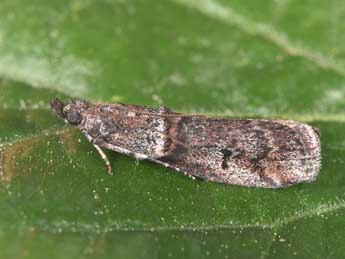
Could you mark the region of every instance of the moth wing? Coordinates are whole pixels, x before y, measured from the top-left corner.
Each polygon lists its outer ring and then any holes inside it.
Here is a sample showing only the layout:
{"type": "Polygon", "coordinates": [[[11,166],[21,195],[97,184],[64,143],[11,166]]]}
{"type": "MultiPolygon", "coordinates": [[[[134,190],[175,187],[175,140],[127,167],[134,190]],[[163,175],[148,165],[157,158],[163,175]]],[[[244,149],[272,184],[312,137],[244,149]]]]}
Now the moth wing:
{"type": "Polygon", "coordinates": [[[315,180],[320,168],[320,143],[317,131],[309,125],[292,121],[282,120],[255,120],[223,119],[204,117],[186,117],[180,118],[176,124],[176,129],[171,130],[174,134],[171,146],[166,155],[151,160],[190,175],[212,181],[238,185],[273,188],[285,187],[299,182],[315,180]]]}

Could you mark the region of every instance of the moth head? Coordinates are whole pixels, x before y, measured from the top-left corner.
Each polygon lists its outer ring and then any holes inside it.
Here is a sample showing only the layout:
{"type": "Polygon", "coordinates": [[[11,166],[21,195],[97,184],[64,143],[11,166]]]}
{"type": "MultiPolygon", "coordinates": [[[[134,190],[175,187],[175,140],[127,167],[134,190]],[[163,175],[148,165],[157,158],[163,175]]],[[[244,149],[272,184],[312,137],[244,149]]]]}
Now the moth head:
{"type": "Polygon", "coordinates": [[[68,103],[66,104],[62,102],[62,101],[58,99],[54,99],[51,103],[51,106],[59,117],[63,119],[67,122],[72,125],[79,125],[83,120],[83,113],[87,108],[90,104],[86,101],[82,100],[72,100],[68,103]]]}

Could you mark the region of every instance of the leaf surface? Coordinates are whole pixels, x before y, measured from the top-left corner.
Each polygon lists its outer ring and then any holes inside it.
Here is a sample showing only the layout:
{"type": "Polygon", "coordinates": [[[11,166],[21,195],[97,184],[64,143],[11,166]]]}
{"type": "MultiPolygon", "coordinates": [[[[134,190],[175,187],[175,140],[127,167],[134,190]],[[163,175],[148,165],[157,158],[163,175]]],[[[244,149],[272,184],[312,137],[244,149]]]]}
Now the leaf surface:
{"type": "Polygon", "coordinates": [[[0,7],[0,197],[0,258],[26,258],[166,258],[289,258],[294,255],[299,258],[340,258],[344,254],[345,178],[343,171],[345,152],[345,89],[344,33],[344,24],[340,22],[345,13],[342,2],[334,0],[327,2],[270,1],[266,4],[238,1],[191,0],[153,1],[36,1],[4,0],[0,7]],[[322,148],[322,169],[316,181],[279,190],[254,189],[192,180],[172,170],[144,161],[139,161],[111,151],[106,151],[115,170],[113,177],[107,175],[105,166],[98,154],[81,133],[56,118],[49,107],[49,101],[56,97],[66,99],[75,97],[98,101],[123,102],[154,106],[165,105],[179,112],[240,117],[279,117],[304,121],[320,129],[322,148]]]}

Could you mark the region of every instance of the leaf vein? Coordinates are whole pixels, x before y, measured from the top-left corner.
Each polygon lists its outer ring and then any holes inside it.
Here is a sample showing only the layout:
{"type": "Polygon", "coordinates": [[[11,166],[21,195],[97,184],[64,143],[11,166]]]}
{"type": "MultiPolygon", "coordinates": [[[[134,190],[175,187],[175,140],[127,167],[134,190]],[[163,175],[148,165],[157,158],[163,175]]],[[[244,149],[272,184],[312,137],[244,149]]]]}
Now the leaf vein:
{"type": "Polygon", "coordinates": [[[181,5],[186,6],[203,14],[210,18],[215,19],[227,25],[235,26],[245,33],[258,36],[272,43],[284,51],[291,56],[301,57],[324,69],[328,69],[344,77],[345,77],[345,68],[343,64],[336,60],[323,54],[310,49],[299,44],[294,43],[290,41],[286,34],[278,31],[271,25],[250,20],[237,12],[229,6],[222,5],[213,0],[170,0],[181,5]]]}

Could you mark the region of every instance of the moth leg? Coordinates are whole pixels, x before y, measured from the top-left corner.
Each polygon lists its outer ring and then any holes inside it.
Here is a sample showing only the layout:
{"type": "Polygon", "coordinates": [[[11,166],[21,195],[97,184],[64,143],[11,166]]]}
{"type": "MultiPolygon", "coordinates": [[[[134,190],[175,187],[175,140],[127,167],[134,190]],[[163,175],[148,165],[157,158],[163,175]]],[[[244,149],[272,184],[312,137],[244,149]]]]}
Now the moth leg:
{"type": "Polygon", "coordinates": [[[136,166],[138,166],[140,161],[140,159],[139,158],[135,158],[135,162],[136,166]]]}
{"type": "Polygon", "coordinates": [[[108,173],[109,175],[113,175],[113,174],[112,170],[111,165],[105,153],[104,152],[98,145],[94,144],[93,145],[97,150],[101,157],[105,162],[108,169],[108,173]]]}

